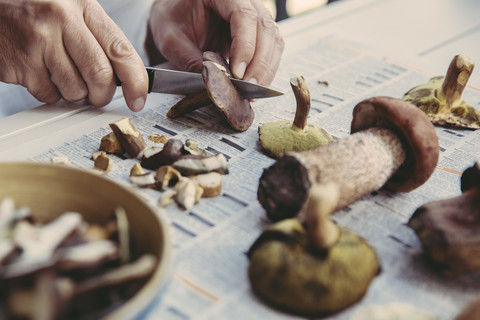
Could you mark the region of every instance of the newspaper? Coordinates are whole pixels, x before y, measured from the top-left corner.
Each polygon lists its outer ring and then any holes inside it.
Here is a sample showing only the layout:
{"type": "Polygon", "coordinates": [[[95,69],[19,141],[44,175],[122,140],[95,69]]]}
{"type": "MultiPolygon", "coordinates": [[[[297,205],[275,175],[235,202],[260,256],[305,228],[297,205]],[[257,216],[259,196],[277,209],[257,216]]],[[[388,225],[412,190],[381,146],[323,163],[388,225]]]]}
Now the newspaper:
{"type": "MultiPolygon", "coordinates": [[[[92,153],[98,150],[100,138],[110,132],[109,123],[127,116],[144,137],[154,134],[164,134],[168,138],[193,139],[203,148],[213,153],[223,153],[228,160],[229,174],[224,176],[222,194],[216,198],[203,199],[188,212],[173,204],[165,209],[174,237],[174,267],[167,285],[159,291],[158,297],[138,318],[145,319],[296,319],[296,316],[277,311],[261,302],[252,291],[247,274],[249,248],[265,227],[271,223],[257,200],[258,180],[264,169],[275,162],[265,155],[259,143],[257,129],[260,124],[278,120],[293,120],[296,104],[289,83],[290,77],[302,75],[306,79],[311,95],[311,111],[308,121],[324,128],[336,139],[348,137],[353,107],[364,98],[380,95],[400,97],[410,88],[427,80],[431,74],[386,58],[357,50],[354,45],[330,35],[291,47],[283,58],[279,72],[272,86],[286,94],[275,98],[252,101],[256,116],[253,125],[245,132],[236,132],[230,129],[215,108],[208,106],[174,120],[165,117],[167,111],[181,96],[150,94],[143,112],[135,113],[128,111],[120,91],[106,108],[96,109],[87,105],[65,103],[54,106],[43,106],[19,115],[0,120],[0,161],[22,160],[48,162],[53,157],[67,157],[73,166],[88,169],[93,168],[92,153]]],[[[427,183],[410,193],[394,193],[378,190],[334,214],[332,218],[340,225],[352,230],[366,239],[378,253],[382,266],[382,273],[374,279],[365,297],[356,305],[325,319],[352,319],[355,312],[368,305],[400,302],[428,311],[439,319],[451,319],[477,294],[480,281],[479,274],[450,278],[438,274],[426,262],[418,239],[406,223],[417,207],[429,201],[460,195],[459,181],[461,173],[479,158],[480,131],[437,128],[441,151],[439,165],[427,183]]],[[[107,176],[122,184],[130,185],[128,175],[135,159],[112,157],[115,166],[107,176]]],[[[476,107],[480,105],[480,90],[468,87],[462,97],[476,107]]],[[[139,193],[155,207],[159,196],[158,190],[138,189],[139,193]]],[[[149,147],[155,144],[146,138],[149,147]]]]}

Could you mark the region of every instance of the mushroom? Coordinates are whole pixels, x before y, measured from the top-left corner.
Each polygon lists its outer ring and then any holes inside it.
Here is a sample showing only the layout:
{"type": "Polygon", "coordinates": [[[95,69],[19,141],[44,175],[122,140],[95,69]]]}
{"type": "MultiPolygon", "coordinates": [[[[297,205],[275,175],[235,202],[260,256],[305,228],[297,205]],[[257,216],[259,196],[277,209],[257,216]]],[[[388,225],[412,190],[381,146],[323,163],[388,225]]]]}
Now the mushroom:
{"type": "Polygon", "coordinates": [[[109,125],[116,137],[120,144],[126,151],[130,157],[135,158],[146,147],[146,143],[141,134],[138,130],[134,127],[129,118],[123,118],[121,119],[109,124],[109,125]]]}
{"type": "Polygon", "coordinates": [[[203,56],[203,64],[202,75],[206,88],[206,92],[204,91],[188,96],[181,100],[167,112],[167,116],[174,118],[212,103],[222,114],[229,125],[234,129],[240,131],[244,131],[248,129],[253,122],[255,115],[248,99],[244,99],[239,93],[230,80],[231,74],[229,66],[225,59],[218,54],[213,52],[205,52],[203,56]]]}
{"type": "Polygon", "coordinates": [[[282,310],[306,317],[318,317],[328,315],[344,309],[359,301],[365,294],[371,282],[380,271],[380,264],[376,253],[364,239],[350,231],[337,225],[330,220],[330,215],[335,207],[340,192],[334,183],[328,183],[324,185],[315,185],[310,189],[306,210],[306,224],[302,224],[299,219],[293,218],[280,221],[267,228],[254,243],[249,250],[250,263],[248,273],[251,284],[256,294],[270,305],[282,310]]]}
{"type": "Polygon", "coordinates": [[[102,172],[106,172],[110,171],[113,166],[113,161],[108,157],[107,153],[103,151],[98,151],[100,152],[97,152],[92,155],[92,159],[94,160],[94,169],[98,170],[102,172]]]}
{"type": "Polygon", "coordinates": [[[367,194],[382,187],[399,192],[408,192],[423,184],[430,176],[438,163],[439,149],[438,140],[435,129],[425,114],[413,105],[403,100],[389,97],[373,97],[359,102],[354,108],[351,126],[351,136],[311,150],[289,153],[281,157],[271,166],[265,169],[260,179],[258,190],[258,199],[267,212],[268,217],[274,221],[295,216],[304,206],[311,184],[331,182],[336,183],[340,191],[340,197],[335,210],[339,210],[367,194]]]}
{"type": "Polygon", "coordinates": [[[447,72],[446,76],[438,76],[432,78],[426,83],[413,88],[404,95],[403,99],[417,105],[430,119],[432,123],[444,126],[452,126],[464,128],[476,129],[480,128],[480,112],[478,111],[461,98],[463,91],[472,72],[474,67],[474,62],[466,55],[461,54],[455,56],[451,62],[447,72]]]}
{"type": "Polygon", "coordinates": [[[166,143],[161,151],[156,153],[149,157],[141,160],[141,166],[147,169],[156,170],[162,166],[166,165],[170,165],[181,158],[185,156],[192,156],[189,152],[185,150],[182,142],[178,139],[169,139],[166,143]]]}
{"type": "Polygon", "coordinates": [[[218,196],[221,192],[222,188],[222,175],[217,172],[209,172],[207,173],[201,174],[189,177],[190,179],[202,188],[203,192],[202,197],[214,197],[218,196]]]}
{"type": "Polygon", "coordinates": [[[315,148],[333,141],[333,139],[329,133],[321,127],[311,124],[307,124],[307,120],[310,109],[310,94],[304,78],[302,76],[289,79],[294,93],[297,102],[295,117],[293,122],[289,120],[266,123],[259,126],[258,130],[260,142],[267,154],[275,158],[279,157],[287,152],[294,151],[302,151],[315,148]]]}
{"type": "Polygon", "coordinates": [[[125,150],[120,143],[116,136],[114,132],[111,132],[103,137],[102,138],[100,144],[99,151],[103,151],[107,153],[113,153],[122,154],[126,151],[125,150]]]}
{"type": "Polygon", "coordinates": [[[181,158],[173,163],[173,167],[177,170],[182,174],[188,176],[192,175],[196,175],[210,172],[214,171],[223,174],[228,174],[228,165],[227,161],[225,157],[221,152],[213,156],[203,157],[185,157],[181,158]]]}
{"type": "Polygon", "coordinates": [[[186,210],[190,210],[195,204],[199,202],[203,192],[203,189],[198,185],[188,178],[182,178],[175,186],[175,192],[176,190],[175,198],[176,202],[182,207],[186,210]]]}
{"type": "Polygon", "coordinates": [[[169,187],[173,187],[179,182],[182,177],[181,173],[172,166],[170,165],[165,165],[163,166],[162,166],[156,171],[155,178],[161,189],[165,189],[169,187]]]}
{"type": "Polygon", "coordinates": [[[448,275],[456,275],[468,273],[480,270],[480,237],[479,233],[480,227],[480,162],[476,162],[473,166],[464,171],[461,178],[461,195],[448,199],[429,202],[419,207],[413,214],[407,225],[414,230],[419,238],[427,255],[440,271],[448,275]]]}

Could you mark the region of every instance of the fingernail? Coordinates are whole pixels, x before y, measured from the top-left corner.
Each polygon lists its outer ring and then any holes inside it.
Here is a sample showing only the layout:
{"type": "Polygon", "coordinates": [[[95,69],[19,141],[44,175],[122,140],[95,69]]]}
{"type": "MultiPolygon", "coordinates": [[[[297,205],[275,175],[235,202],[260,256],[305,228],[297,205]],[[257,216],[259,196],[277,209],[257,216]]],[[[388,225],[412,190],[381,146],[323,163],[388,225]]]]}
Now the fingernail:
{"type": "Polygon", "coordinates": [[[252,78],[248,80],[247,81],[254,84],[258,84],[258,82],[256,78],[252,78]]]}
{"type": "Polygon", "coordinates": [[[245,75],[246,67],[246,63],[244,62],[242,62],[238,64],[235,70],[235,76],[240,79],[243,79],[244,73],[245,75]]]}
{"type": "Polygon", "coordinates": [[[131,107],[132,111],[138,111],[142,110],[145,104],[145,99],[142,97],[138,97],[133,103],[131,107]]]}

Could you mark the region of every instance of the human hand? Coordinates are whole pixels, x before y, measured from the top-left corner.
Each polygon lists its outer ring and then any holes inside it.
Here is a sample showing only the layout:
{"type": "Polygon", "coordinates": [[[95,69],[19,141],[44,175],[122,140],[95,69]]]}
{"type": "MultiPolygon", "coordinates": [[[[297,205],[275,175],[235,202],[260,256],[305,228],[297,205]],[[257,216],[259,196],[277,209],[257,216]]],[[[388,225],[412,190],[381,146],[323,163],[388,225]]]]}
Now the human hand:
{"type": "Polygon", "coordinates": [[[135,111],[143,109],[148,89],[148,77],[141,59],[123,33],[95,0],[0,0],[0,81],[23,85],[36,98],[42,102],[53,103],[62,98],[68,101],[78,101],[85,98],[94,106],[101,107],[110,102],[116,87],[114,77],[115,73],[121,82],[125,99],[129,108],[135,111]]]}
{"type": "MultiPolygon", "coordinates": [[[[245,1],[235,0],[156,0],[152,6],[149,24],[151,35],[158,50],[157,54],[161,54],[178,68],[189,71],[200,72],[202,65],[202,55],[204,51],[216,51],[228,58],[235,77],[268,86],[272,81],[278,68],[284,47],[284,42],[277,26],[267,9],[262,5],[260,0],[249,0],[245,1]]],[[[148,53],[152,58],[152,52],[148,53]]]]}

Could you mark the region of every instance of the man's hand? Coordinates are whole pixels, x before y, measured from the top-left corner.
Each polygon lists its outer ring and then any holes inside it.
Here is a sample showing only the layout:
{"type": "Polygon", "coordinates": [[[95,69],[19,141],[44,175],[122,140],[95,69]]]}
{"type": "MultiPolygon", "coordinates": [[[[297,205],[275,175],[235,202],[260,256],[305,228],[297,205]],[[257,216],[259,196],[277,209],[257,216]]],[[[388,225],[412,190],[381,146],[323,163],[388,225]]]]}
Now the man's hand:
{"type": "Polygon", "coordinates": [[[264,85],[270,84],[274,77],[279,65],[284,46],[284,42],[275,23],[267,9],[261,4],[260,0],[156,0],[153,5],[149,23],[151,34],[156,47],[163,56],[179,68],[190,71],[201,72],[202,55],[203,51],[218,51],[230,60],[230,64],[235,77],[264,85]]]}
{"type": "Polygon", "coordinates": [[[110,102],[115,90],[115,74],[120,79],[127,104],[130,109],[137,111],[143,108],[148,90],[148,79],[143,63],[133,47],[119,28],[109,17],[95,0],[0,0],[0,81],[22,85],[41,102],[53,103],[62,98],[68,101],[77,101],[85,98],[94,106],[101,107],[110,102]]]}

